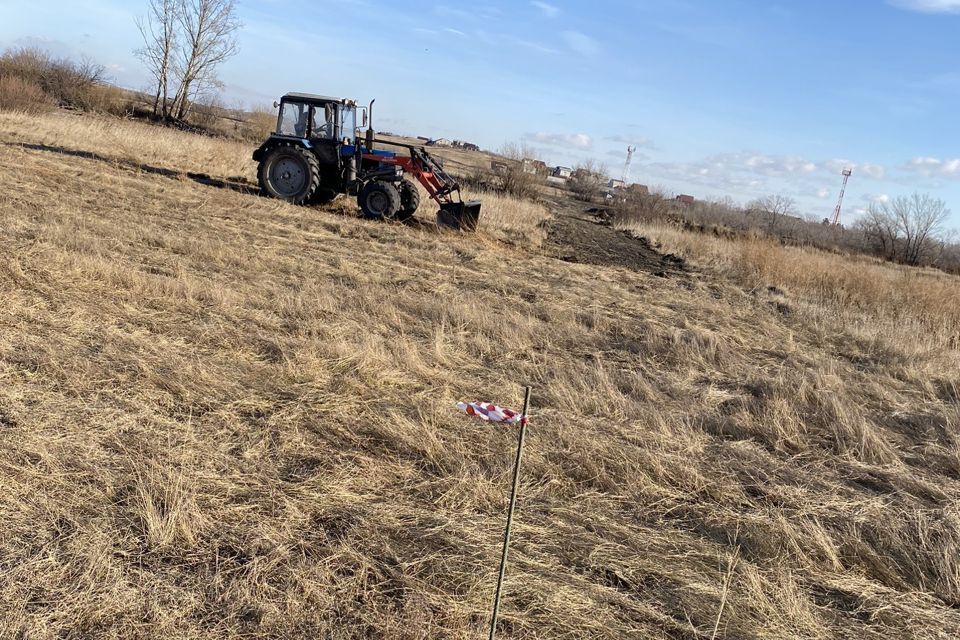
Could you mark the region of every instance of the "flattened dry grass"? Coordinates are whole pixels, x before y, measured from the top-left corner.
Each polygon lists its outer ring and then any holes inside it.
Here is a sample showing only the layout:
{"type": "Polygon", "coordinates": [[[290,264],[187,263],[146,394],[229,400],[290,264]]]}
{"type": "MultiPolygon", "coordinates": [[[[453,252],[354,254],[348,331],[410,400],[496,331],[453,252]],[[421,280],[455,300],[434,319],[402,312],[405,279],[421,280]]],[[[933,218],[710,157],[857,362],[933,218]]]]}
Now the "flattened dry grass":
{"type": "MultiPolygon", "coordinates": [[[[461,398],[486,398],[516,404],[521,383],[534,384],[534,408],[503,610],[502,638],[582,638],[952,638],[960,627],[960,453],[957,368],[864,340],[858,333],[789,315],[709,273],[667,279],[623,269],[571,264],[510,246],[411,227],[376,224],[143,171],[104,158],[51,151],[58,139],[107,157],[106,136],[71,142],[73,119],[47,120],[39,131],[6,114],[0,117],[0,293],[0,610],[0,635],[15,637],[482,638],[492,593],[513,450],[513,433],[466,421],[452,407],[461,398]]],[[[151,159],[148,138],[136,157],[153,165],[231,176],[235,165],[220,142],[200,139],[220,167],[201,169],[164,144],[151,159]]],[[[174,133],[175,148],[195,139],[174,133]]]]}
{"type": "Polygon", "coordinates": [[[196,135],[189,135],[177,130],[113,117],[83,115],[61,111],[39,116],[28,114],[0,111],[0,133],[3,143],[41,145],[47,150],[74,153],[95,154],[104,161],[134,169],[139,165],[145,173],[154,168],[180,173],[201,173],[224,178],[242,178],[256,185],[256,166],[250,156],[255,147],[248,143],[196,135]]]}

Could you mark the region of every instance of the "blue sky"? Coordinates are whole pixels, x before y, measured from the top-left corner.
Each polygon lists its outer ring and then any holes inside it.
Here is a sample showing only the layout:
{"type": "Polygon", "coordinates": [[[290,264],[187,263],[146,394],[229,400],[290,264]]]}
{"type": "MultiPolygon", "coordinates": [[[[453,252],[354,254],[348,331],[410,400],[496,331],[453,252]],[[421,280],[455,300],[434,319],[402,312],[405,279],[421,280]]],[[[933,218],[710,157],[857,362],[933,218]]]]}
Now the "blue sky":
{"type": "MultiPolygon", "coordinates": [[[[801,3],[754,0],[596,0],[592,2],[479,0],[469,3],[423,1],[379,2],[372,0],[240,0],[241,53],[222,68],[227,103],[266,104],[285,91],[296,90],[377,100],[376,125],[388,131],[471,140],[491,149],[519,140],[536,148],[549,163],[573,164],[588,157],[603,162],[615,178],[621,174],[627,143],[639,147],[631,172],[632,180],[702,197],[730,196],[742,202],[771,192],[795,197],[804,214],[825,218],[834,208],[844,165],[854,166],[845,208],[847,221],[869,202],[921,189],[944,199],[955,212],[951,224],[960,228],[960,139],[956,111],[960,98],[960,0],[805,0],[801,3]]],[[[119,84],[136,88],[148,86],[142,70],[130,52],[140,44],[133,17],[144,12],[143,2],[111,0],[30,3],[0,0],[0,47],[39,45],[59,54],[87,55],[106,65],[119,84]]]]}

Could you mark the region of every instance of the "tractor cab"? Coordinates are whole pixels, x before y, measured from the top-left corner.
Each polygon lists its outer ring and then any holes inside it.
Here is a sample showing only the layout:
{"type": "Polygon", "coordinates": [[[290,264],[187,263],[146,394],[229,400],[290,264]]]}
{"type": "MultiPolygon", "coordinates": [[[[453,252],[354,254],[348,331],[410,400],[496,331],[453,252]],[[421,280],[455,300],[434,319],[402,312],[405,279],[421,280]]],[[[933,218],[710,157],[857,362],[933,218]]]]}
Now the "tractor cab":
{"type": "Polygon", "coordinates": [[[339,142],[345,140],[352,141],[356,133],[356,115],[357,109],[355,101],[301,93],[288,93],[281,98],[275,135],[317,141],[328,141],[339,142]]]}

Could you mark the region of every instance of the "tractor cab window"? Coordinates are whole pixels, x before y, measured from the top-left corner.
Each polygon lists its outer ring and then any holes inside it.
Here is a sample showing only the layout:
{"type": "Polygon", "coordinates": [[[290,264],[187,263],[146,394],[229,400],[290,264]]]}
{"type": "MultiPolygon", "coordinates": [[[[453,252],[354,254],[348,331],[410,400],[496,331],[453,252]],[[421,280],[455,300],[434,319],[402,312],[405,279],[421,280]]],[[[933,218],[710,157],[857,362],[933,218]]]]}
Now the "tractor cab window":
{"type": "Polygon", "coordinates": [[[311,137],[323,139],[337,139],[336,122],[336,105],[331,103],[321,106],[317,106],[311,107],[312,126],[311,137]]]}
{"type": "Polygon", "coordinates": [[[283,135],[301,137],[305,137],[308,125],[308,113],[306,105],[290,102],[286,102],[282,105],[278,123],[278,134],[283,135]]]}

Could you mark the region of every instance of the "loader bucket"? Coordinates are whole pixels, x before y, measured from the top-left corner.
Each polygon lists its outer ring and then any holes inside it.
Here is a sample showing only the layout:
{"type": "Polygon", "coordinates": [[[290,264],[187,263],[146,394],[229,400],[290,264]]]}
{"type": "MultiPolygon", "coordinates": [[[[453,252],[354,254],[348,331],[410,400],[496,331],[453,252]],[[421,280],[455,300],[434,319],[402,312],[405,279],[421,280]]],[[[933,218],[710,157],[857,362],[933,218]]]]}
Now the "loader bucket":
{"type": "Polygon", "coordinates": [[[466,201],[460,202],[444,203],[440,205],[440,209],[437,214],[437,224],[442,227],[447,227],[460,230],[473,232],[477,229],[481,205],[481,201],[466,201]]]}

